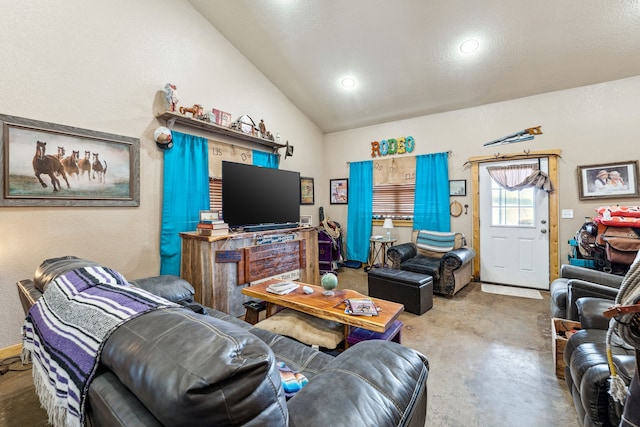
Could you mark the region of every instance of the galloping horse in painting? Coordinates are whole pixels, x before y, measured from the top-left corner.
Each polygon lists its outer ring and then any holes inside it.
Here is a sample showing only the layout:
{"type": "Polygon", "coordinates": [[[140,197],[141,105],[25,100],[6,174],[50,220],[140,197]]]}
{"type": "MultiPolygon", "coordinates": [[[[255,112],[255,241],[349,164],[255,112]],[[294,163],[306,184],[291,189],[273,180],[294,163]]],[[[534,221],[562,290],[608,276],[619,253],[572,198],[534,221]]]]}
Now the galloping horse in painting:
{"type": "Polygon", "coordinates": [[[92,167],[93,173],[93,178],[98,180],[98,182],[105,182],[105,177],[107,169],[107,163],[108,162],[104,161],[104,167],[99,158],[99,153],[92,153],[93,159],[92,167]],[[97,179],[96,177],[97,174],[97,179]]]}
{"type": "Polygon", "coordinates": [[[76,181],[79,177],[79,169],[78,165],[79,155],[79,151],[72,150],[72,155],[62,159],[61,162],[66,172],[70,176],[76,175],[76,181]]]}
{"type": "Polygon", "coordinates": [[[53,191],[56,192],[61,188],[59,180],[55,176],[56,172],[63,177],[66,183],[68,188],[70,188],[63,165],[62,164],[59,159],[51,155],[46,155],[46,142],[37,141],[36,150],[32,163],[35,175],[42,186],[46,189],[47,185],[39,175],[44,174],[49,175],[53,187],[53,191]]]}
{"type": "Polygon", "coordinates": [[[79,159],[77,163],[77,164],[79,168],[79,176],[83,176],[85,172],[87,172],[87,176],[89,181],[91,181],[91,152],[89,151],[85,151],[85,154],[83,159],[79,159]]]}

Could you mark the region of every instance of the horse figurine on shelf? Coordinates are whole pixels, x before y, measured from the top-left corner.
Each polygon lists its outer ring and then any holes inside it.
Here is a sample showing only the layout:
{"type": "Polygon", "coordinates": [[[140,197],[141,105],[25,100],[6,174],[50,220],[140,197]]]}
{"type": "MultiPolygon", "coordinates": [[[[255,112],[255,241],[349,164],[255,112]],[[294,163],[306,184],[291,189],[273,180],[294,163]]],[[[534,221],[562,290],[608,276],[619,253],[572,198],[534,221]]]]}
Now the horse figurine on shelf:
{"type": "Polygon", "coordinates": [[[52,155],[46,155],[46,142],[37,141],[35,154],[32,161],[35,176],[39,181],[42,187],[46,188],[47,184],[42,179],[40,175],[43,174],[49,175],[53,187],[53,191],[56,192],[61,188],[60,182],[55,175],[57,174],[62,176],[66,183],[68,189],[70,187],[63,165],[57,157],[52,155]]]}
{"type": "Polygon", "coordinates": [[[202,116],[203,114],[203,108],[202,106],[198,104],[194,104],[191,108],[183,107],[184,106],[179,107],[179,110],[180,114],[185,115],[186,113],[190,113],[192,114],[192,118],[197,118],[202,116]]]}

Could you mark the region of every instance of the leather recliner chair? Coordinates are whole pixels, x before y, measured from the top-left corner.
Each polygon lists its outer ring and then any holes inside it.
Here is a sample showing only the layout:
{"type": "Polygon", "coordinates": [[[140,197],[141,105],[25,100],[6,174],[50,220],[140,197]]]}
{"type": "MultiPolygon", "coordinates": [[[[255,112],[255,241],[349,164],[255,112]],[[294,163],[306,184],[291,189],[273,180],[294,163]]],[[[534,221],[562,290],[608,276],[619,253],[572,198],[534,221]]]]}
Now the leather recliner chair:
{"type": "Polygon", "coordinates": [[[433,280],[433,292],[445,296],[452,296],[468,284],[472,278],[472,262],[475,255],[474,249],[466,246],[466,239],[462,233],[442,233],[425,231],[435,240],[440,235],[453,235],[455,241],[451,243],[453,248],[441,251],[434,250],[435,245],[425,249],[420,244],[420,235],[423,231],[414,230],[412,242],[391,246],[387,251],[387,257],[390,261],[392,268],[419,273],[431,276],[433,280]]]}
{"type": "MultiPolygon", "coordinates": [[[[572,396],[577,415],[581,425],[585,427],[600,426],[618,426],[624,407],[609,395],[610,381],[610,369],[608,364],[606,348],[606,338],[609,322],[603,315],[604,311],[611,307],[613,301],[606,299],[583,297],[576,301],[577,310],[582,329],[574,333],[567,342],[563,356],[565,364],[565,382],[572,396]]],[[[631,382],[636,370],[635,350],[618,339],[613,339],[612,344],[612,359],[618,376],[628,386],[631,382]]]]}
{"type": "MultiPolygon", "coordinates": [[[[565,382],[571,394],[579,421],[584,427],[601,426],[617,426],[620,421],[623,406],[609,395],[610,370],[607,357],[606,338],[609,322],[603,314],[615,301],[624,277],[587,268],[566,264],[561,266],[561,277],[553,281],[550,286],[550,304],[551,316],[580,322],[582,329],[573,334],[567,342],[563,356],[565,364],[565,382]]],[[[628,385],[635,372],[635,351],[618,340],[612,344],[612,359],[619,377],[628,385]]]]}
{"type": "Polygon", "coordinates": [[[592,269],[566,264],[561,265],[560,277],[554,280],[550,285],[550,301],[551,317],[564,319],[578,321],[579,317],[576,303],[580,298],[587,297],[601,298],[613,301],[616,297],[624,276],[607,273],[592,269]]]}

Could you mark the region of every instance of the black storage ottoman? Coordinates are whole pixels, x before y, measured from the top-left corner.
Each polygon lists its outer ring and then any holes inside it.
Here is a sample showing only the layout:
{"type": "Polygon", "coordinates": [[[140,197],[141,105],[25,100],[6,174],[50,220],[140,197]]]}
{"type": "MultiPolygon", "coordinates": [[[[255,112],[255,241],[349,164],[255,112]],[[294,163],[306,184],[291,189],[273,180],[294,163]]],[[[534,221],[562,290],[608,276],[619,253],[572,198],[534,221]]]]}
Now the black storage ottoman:
{"type": "Polygon", "coordinates": [[[399,303],[404,305],[406,311],[415,314],[422,314],[432,308],[433,304],[433,280],[431,276],[397,269],[387,268],[373,268],[368,273],[368,293],[370,297],[382,299],[399,303]]]}

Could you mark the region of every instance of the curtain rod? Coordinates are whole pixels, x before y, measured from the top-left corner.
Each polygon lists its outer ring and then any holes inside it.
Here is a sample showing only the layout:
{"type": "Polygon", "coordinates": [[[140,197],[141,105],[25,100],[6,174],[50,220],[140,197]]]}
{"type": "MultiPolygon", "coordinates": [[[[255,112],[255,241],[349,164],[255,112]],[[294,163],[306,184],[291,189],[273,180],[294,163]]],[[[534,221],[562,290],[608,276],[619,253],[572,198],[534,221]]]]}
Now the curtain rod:
{"type": "Polygon", "coordinates": [[[470,158],[463,166],[469,164],[511,159],[515,159],[537,157],[548,157],[555,156],[561,159],[560,152],[562,151],[555,149],[547,151],[535,151],[525,150],[521,153],[513,153],[505,154],[495,153],[491,156],[478,157],[470,158]]]}
{"type": "MultiPolygon", "coordinates": [[[[452,155],[452,150],[449,150],[445,152],[450,156],[452,155]]],[[[346,161],[346,165],[349,166],[351,162],[350,161],[346,161]]],[[[389,159],[393,159],[398,158],[400,157],[392,157],[389,159]]],[[[411,157],[416,157],[417,155],[413,156],[408,156],[411,157]]],[[[432,154],[436,154],[434,153],[429,153],[432,154]]]]}

